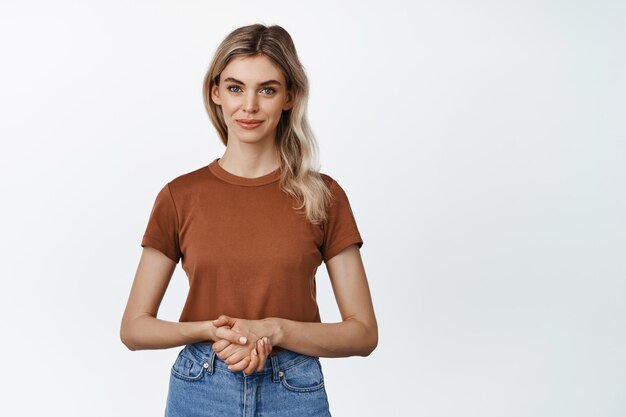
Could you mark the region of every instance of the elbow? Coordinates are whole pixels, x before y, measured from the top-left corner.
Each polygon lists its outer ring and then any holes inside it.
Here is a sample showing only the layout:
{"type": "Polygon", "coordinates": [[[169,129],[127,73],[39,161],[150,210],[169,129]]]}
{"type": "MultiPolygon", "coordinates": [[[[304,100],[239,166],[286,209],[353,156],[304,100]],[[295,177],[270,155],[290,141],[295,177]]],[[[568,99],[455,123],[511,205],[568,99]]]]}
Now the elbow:
{"type": "Polygon", "coordinates": [[[120,332],[119,334],[121,342],[131,351],[139,350],[138,346],[134,343],[130,327],[131,327],[129,323],[123,321],[120,327],[120,332]]]}
{"type": "Polygon", "coordinates": [[[373,330],[368,333],[367,342],[368,343],[364,343],[363,350],[360,355],[361,356],[366,357],[370,355],[376,348],[378,344],[378,336],[377,331],[373,330]]]}
{"type": "Polygon", "coordinates": [[[122,338],[121,340],[124,345],[131,351],[135,351],[139,349],[127,339],[122,338]]]}
{"type": "Polygon", "coordinates": [[[366,357],[370,355],[376,348],[378,344],[378,334],[377,325],[375,324],[370,326],[364,325],[365,331],[360,351],[358,354],[359,356],[366,357]]]}
{"type": "Polygon", "coordinates": [[[135,346],[132,343],[132,342],[127,334],[122,330],[120,332],[120,339],[123,344],[131,351],[133,351],[137,350],[135,346]]]}

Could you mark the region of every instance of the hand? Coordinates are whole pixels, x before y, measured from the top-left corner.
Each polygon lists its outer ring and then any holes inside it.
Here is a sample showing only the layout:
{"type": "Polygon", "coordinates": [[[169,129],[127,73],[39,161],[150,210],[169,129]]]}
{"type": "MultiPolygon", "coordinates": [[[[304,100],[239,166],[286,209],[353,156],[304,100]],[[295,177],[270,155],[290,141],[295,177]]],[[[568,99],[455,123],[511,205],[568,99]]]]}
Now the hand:
{"type": "Polygon", "coordinates": [[[248,375],[255,371],[262,371],[264,368],[266,360],[272,350],[271,343],[267,337],[263,337],[256,341],[256,347],[250,350],[246,349],[246,347],[233,344],[227,340],[221,339],[213,343],[213,348],[219,358],[228,363],[232,362],[228,358],[228,354],[224,354],[224,349],[231,347],[235,347],[234,350],[229,350],[229,352],[237,352],[243,348],[246,356],[240,361],[228,366],[229,369],[238,371],[243,370],[248,375]]]}
{"type": "MultiPolygon", "coordinates": [[[[231,327],[227,325],[220,327],[216,326],[215,335],[217,338],[226,340],[232,343],[243,345],[247,344],[248,340],[246,336],[235,330],[231,329],[231,327]]],[[[215,326],[216,319],[212,322],[215,326]]]]}
{"type": "Polygon", "coordinates": [[[224,337],[234,332],[248,338],[249,342],[242,346],[235,344],[231,344],[229,340],[223,341],[217,340],[213,346],[219,358],[230,365],[229,369],[241,370],[244,369],[256,369],[253,367],[248,367],[249,363],[245,363],[245,359],[249,358],[250,362],[254,360],[253,356],[260,353],[264,356],[259,364],[258,369],[262,370],[267,355],[271,352],[270,338],[266,337],[266,349],[259,349],[254,351],[256,342],[260,339],[262,335],[272,334],[272,329],[269,321],[265,320],[250,320],[233,318],[222,314],[218,319],[214,320],[213,324],[218,327],[215,333],[218,338],[223,339],[228,339],[224,337]]]}

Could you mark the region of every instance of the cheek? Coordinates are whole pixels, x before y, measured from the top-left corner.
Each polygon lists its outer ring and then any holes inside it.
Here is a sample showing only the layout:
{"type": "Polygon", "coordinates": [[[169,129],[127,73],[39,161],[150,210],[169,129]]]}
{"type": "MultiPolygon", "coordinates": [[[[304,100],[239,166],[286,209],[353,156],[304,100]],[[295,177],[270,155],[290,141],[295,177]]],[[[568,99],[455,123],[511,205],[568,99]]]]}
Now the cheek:
{"type": "Polygon", "coordinates": [[[233,113],[237,111],[238,107],[236,103],[231,100],[223,100],[222,103],[222,110],[225,116],[232,116],[233,113]]]}
{"type": "Polygon", "coordinates": [[[273,118],[280,118],[280,117],[282,113],[282,107],[281,102],[278,100],[274,102],[267,108],[267,112],[271,114],[273,118]]]}

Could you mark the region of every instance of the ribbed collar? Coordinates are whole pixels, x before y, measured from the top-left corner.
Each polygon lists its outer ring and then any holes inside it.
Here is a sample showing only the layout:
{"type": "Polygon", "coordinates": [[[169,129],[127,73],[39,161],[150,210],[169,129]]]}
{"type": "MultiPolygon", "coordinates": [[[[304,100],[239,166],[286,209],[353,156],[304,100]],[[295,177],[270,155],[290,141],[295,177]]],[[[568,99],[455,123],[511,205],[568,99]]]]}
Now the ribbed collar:
{"type": "Polygon", "coordinates": [[[268,184],[277,181],[281,175],[281,169],[280,167],[269,173],[259,177],[250,178],[246,177],[238,176],[227,171],[217,162],[221,158],[217,158],[209,164],[209,168],[214,175],[224,181],[232,184],[244,186],[259,186],[268,184]]]}

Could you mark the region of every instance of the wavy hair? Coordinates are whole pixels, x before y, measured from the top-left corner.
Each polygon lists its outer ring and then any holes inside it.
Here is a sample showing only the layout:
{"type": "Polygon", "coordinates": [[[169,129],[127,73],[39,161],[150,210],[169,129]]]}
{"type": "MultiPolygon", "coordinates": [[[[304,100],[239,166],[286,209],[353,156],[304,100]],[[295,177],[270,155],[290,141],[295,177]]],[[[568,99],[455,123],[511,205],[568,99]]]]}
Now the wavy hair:
{"type": "Polygon", "coordinates": [[[204,78],[203,87],[204,104],[211,121],[217,130],[225,146],[229,140],[221,106],[215,104],[211,98],[211,91],[214,85],[219,86],[221,73],[234,57],[264,55],[281,68],[286,80],[287,90],[292,93],[293,105],[291,109],[283,111],[276,129],[275,145],[280,157],[281,175],[279,184],[282,190],[294,197],[300,205],[293,208],[301,211],[312,224],[320,224],[326,220],[326,205],[330,202],[331,193],[319,171],[318,158],[318,145],[307,120],[307,111],[309,84],[304,68],[299,59],[291,37],[285,29],[277,25],[266,26],[261,24],[254,24],[234,29],[219,45],[204,78]]]}

